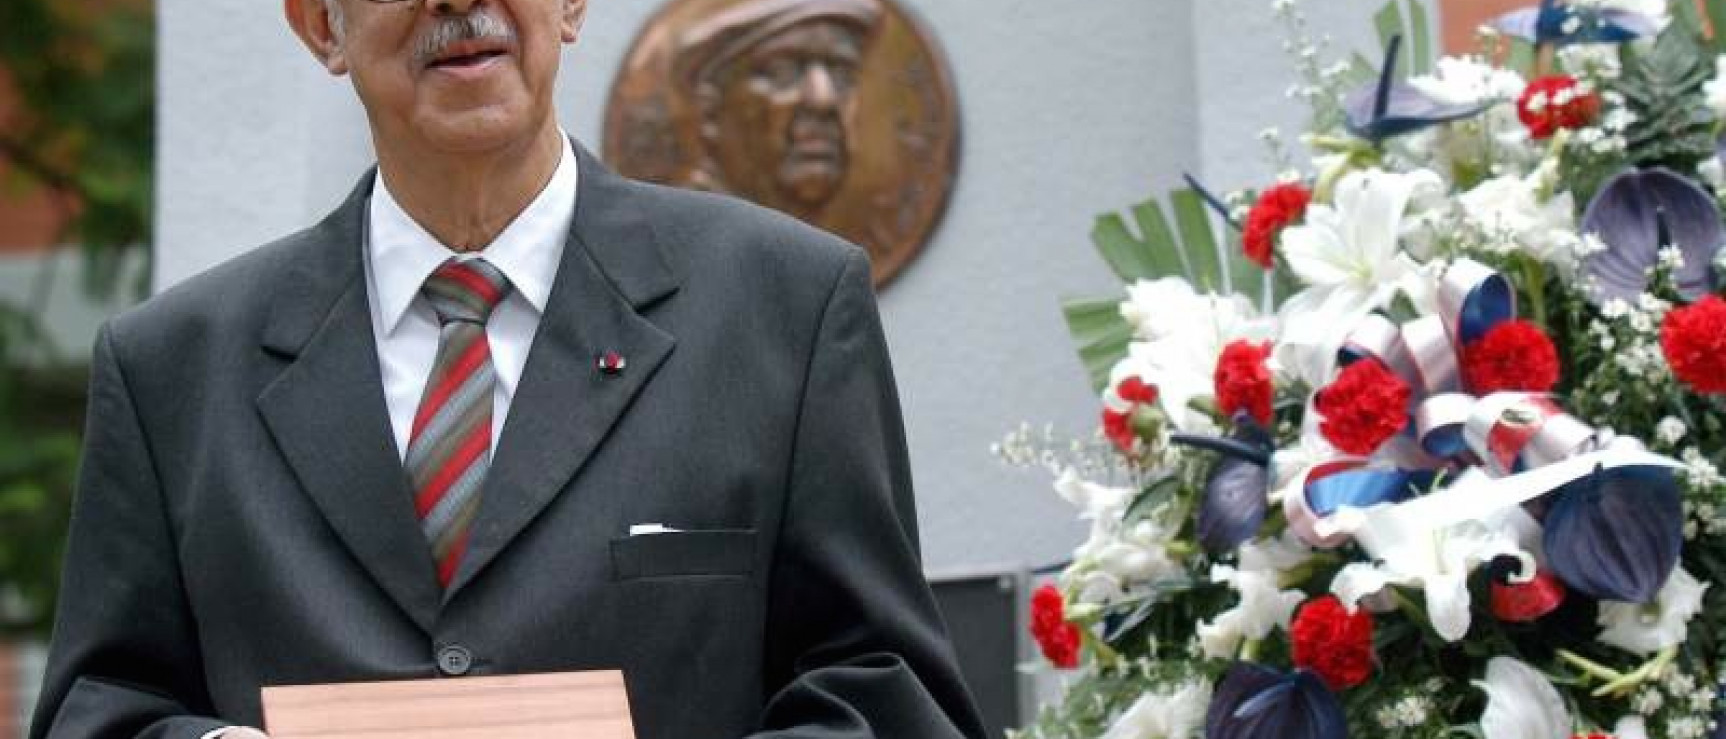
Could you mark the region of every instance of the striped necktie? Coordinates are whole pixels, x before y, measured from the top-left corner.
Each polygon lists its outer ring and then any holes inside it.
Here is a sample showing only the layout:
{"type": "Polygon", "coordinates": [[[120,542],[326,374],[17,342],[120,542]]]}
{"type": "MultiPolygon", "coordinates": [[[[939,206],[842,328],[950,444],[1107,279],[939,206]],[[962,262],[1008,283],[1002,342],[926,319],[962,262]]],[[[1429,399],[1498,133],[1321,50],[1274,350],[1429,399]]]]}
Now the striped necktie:
{"type": "Polygon", "coordinates": [[[428,277],[421,291],[437,313],[441,327],[437,354],[414,419],[405,464],[415,496],[415,508],[432,548],[440,581],[446,588],[454,577],[467,546],[469,527],[479,507],[481,489],[490,463],[492,414],[496,379],[485,328],[490,313],[511,288],[506,276],[481,258],[463,261],[451,258],[428,277]]]}

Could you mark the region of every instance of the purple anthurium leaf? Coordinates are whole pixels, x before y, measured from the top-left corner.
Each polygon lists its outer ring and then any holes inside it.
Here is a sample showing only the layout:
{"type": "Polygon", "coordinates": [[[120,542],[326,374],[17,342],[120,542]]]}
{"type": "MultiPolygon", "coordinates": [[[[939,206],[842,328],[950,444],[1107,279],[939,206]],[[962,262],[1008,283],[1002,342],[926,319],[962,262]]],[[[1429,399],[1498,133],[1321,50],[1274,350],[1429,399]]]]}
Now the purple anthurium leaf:
{"type": "Polygon", "coordinates": [[[1642,14],[1616,8],[1580,9],[1551,0],[1544,0],[1538,6],[1523,8],[1503,14],[1488,24],[1501,32],[1533,43],[1565,45],[1575,43],[1621,43],[1656,34],[1658,30],[1654,19],[1642,14]]]}
{"type": "Polygon", "coordinates": [[[1679,294],[1687,300],[1694,300],[1709,292],[1713,285],[1713,259],[1726,237],[1714,198],[1700,186],[1662,166],[1643,170],[1628,170],[1611,178],[1590,203],[1583,217],[1582,231],[1596,234],[1608,248],[1587,258],[1586,270],[1598,283],[1593,296],[1598,303],[1614,297],[1634,302],[1647,288],[1648,270],[1659,262],[1659,250],[1666,245],[1678,246],[1686,264],[1673,275],[1679,294]]]}
{"type": "Polygon", "coordinates": [[[1386,58],[1378,80],[1351,93],[1344,102],[1345,124],[1351,134],[1378,144],[1384,140],[1435,125],[1474,116],[1485,110],[1487,106],[1479,104],[1461,105],[1443,102],[1429,96],[1413,86],[1395,81],[1395,66],[1402,38],[1395,35],[1387,47],[1386,58]]]}
{"type": "Polygon", "coordinates": [[[1347,723],[1341,703],[1316,675],[1305,670],[1283,673],[1260,665],[1242,662],[1232,666],[1217,685],[1206,715],[1205,739],[1347,739],[1347,723]]]}
{"type": "Polygon", "coordinates": [[[1376,142],[1436,125],[1475,116],[1486,109],[1484,105],[1446,103],[1432,98],[1410,85],[1396,83],[1388,91],[1385,114],[1377,119],[1371,116],[1376,103],[1377,88],[1369,87],[1360,89],[1349,96],[1345,103],[1348,130],[1354,135],[1376,142]]]}
{"type": "Polygon", "coordinates": [[[1558,490],[1544,523],[1543,542],[1551,569],[1569,587],[1594,598],[1636,603],[1651,603],[1677,564],[1682,544],[1683,511],[1680,493],[1671,470],[1663,467],[1632,466],[1597,471],[1558,490]]]}
{"type": "Polygon", "coordinates": [[[1197,537],[1204,548],[1211,553],[1229,552],[1255,536],[1263,524],[1268,508],[1268,492],[1271,483],[1268,462],[1274,443],[1269,433],[1248,414],[1239,414],[1236,419],[1235,432],[1227,439],[1197,437],[1177,433],[1174,440],[1178,443],[1219,452],[1223,455],[1213,468],[1207,481],[1196,524],[1197,537]]]}

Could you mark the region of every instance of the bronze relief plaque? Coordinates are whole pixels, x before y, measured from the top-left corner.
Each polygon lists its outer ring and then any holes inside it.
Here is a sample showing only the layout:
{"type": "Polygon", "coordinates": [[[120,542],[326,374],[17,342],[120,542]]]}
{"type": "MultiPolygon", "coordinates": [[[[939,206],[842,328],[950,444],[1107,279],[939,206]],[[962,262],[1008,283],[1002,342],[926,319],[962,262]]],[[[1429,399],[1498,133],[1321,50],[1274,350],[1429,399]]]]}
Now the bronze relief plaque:
{"type": "Polygon", "coordinates": [[[892,0],[672,0],[652,18],[636,40],[614,84],[606,113],[604,151],[606,159],[623,174],[650,181],[732,194],[787,213],[865,246],[873,260],[875,286],[885,285],[921,250],[944,212],[957,168],[959,129],[957,106],[950,73],[932,36],[892,0]]]}

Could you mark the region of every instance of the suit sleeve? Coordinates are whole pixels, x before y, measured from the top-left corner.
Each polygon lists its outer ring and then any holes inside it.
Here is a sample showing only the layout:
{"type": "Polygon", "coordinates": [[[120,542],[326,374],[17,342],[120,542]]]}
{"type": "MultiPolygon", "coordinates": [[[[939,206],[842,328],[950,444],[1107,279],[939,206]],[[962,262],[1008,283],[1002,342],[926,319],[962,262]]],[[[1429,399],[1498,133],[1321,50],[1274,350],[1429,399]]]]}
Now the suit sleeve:
{"type": "Polygon", "coordinates": [[[829,296],[807,373],[787,496],[771,575],[767,632],[767,705],[758,739],[862,739],[866,737],[981,737],[985,733],[963,681],[921,567],[911,483],[899,402],[870,283],[867,258],[853,251],[829,296]]]}
{"type": "Polygon", "coordinates": [[[84,445],[46,675],[29,739],[138,738],[194,739],[227,723],[197,714],[211,714],[195,627],[186,598],[169,519],[151,454],[115,347],[111,324],[102,328],[94,349],[84,445]]]}

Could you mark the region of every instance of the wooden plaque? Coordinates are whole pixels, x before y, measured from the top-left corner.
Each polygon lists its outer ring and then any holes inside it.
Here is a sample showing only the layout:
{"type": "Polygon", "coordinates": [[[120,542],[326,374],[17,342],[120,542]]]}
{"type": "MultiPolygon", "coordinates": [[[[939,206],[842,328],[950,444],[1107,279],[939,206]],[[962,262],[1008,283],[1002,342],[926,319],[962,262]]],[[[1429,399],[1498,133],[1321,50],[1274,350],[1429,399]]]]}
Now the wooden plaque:
{"type": "Polygon", "coordinates": [[[542,739],[551,735],[587,739],[634,739],[634,733],[624,681],[619,670],[543,674],[274,687],[263,688],[262,698],[266,732],[274,739],[419,739],[430,737],[465,739],[542,739]]]}

